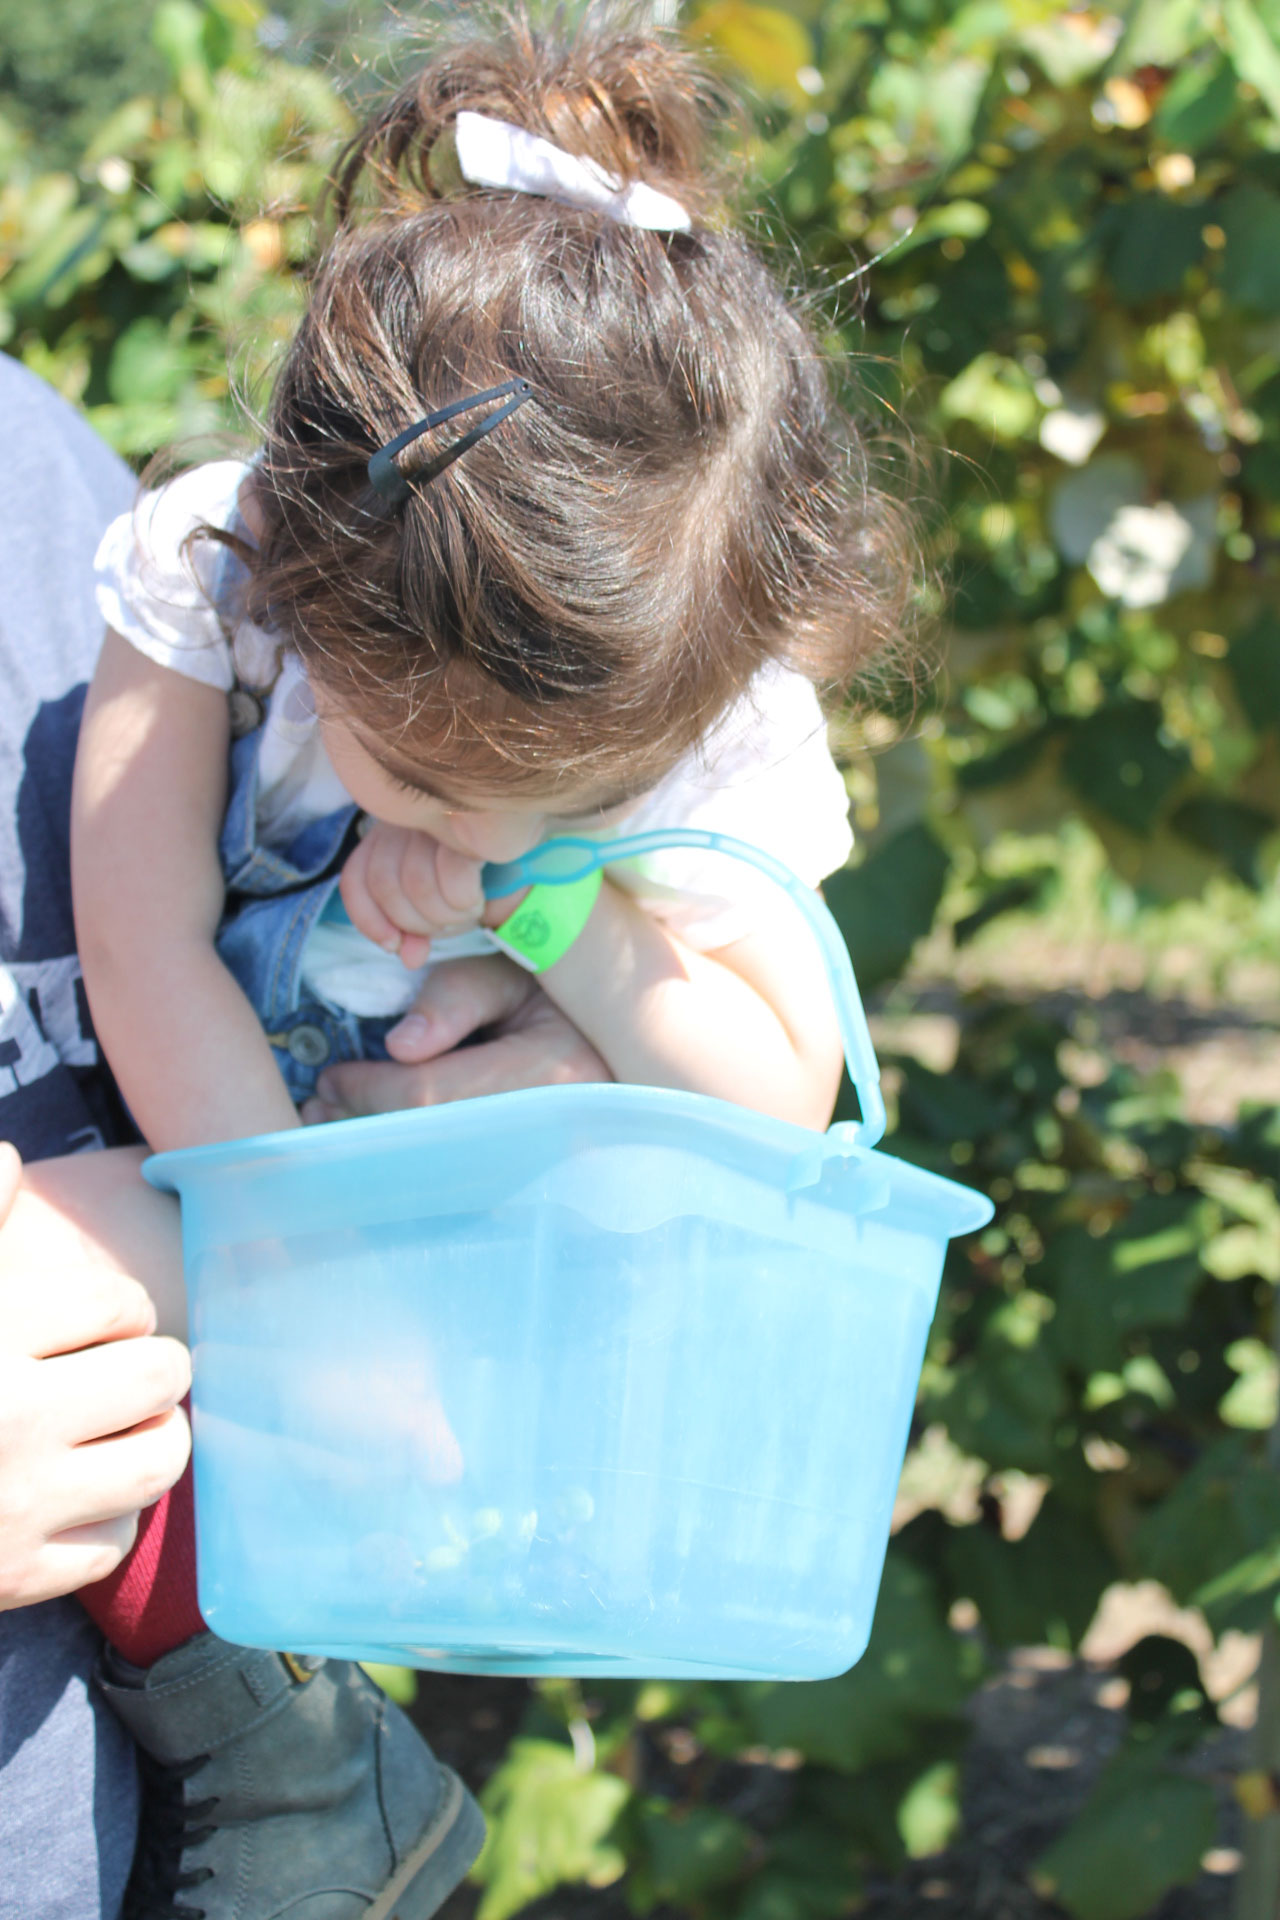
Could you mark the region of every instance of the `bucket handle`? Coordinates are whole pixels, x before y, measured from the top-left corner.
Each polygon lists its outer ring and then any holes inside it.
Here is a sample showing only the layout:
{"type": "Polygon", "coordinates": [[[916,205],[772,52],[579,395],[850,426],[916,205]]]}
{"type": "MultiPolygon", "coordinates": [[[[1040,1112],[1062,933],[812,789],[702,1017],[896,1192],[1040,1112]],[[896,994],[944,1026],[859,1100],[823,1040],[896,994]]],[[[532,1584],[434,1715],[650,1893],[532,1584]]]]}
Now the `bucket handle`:
{"type": "Polygon", "coordinates": [[[486,864],[481,878],[486,898],[496,899],[534,884],[567,884],[581,879],[600,868],[661,850],[684,847],[719,852],[748,864],[782,887],[801,911],[816,938],[834,998],[848,1069],[859,1102],[860,1122],[840,1126],[839,1133],[852,1146],[871,1147],[883,1137],[886,1121],[879,1069],[848,950],[831,913],[816,891],[806,885],[783,863],[758,847],[712,830],[693,828],[656,829],[603,842],[577,836],[560,836],[544,842],[514,861],[486,864]]]}

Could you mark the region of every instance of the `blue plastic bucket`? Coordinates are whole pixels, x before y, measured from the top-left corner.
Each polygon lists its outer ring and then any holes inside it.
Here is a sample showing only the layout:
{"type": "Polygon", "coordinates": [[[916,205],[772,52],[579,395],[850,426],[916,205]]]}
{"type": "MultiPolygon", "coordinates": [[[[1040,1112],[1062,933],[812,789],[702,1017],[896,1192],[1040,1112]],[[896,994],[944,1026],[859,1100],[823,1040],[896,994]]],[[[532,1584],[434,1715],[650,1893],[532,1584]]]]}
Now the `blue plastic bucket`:
{"type": "Polygon", "coordinates": [[[495,894],[675,844],[716,848],[752,862],[785,886],[815,926],[832,980],[864,1121],[819,1134],[702,1096],[626,1085],[544,1088],[160,1155],[144,1169],[154,1184],[180,1193],[191,1324],[200,1608],[228,1641],[471,1672],[817,1678],[849,1668],[867,1642],[920,1366],[948,1239],[986,1223],[992,1208],[979,1194],[873,1150],[884,1122],[875,1060],[844,945],[819,898],[758,850],[691,829],[607,843],[555,841],[485,879],[495,894]]]}

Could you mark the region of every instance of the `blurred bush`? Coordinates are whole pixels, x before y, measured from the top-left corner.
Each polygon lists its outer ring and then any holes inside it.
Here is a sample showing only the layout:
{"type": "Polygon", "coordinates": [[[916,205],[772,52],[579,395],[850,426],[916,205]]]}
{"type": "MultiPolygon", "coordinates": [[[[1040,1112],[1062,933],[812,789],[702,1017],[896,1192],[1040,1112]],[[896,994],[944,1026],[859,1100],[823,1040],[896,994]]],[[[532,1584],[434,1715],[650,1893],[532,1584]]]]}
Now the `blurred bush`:
{"type": "MultiPolygon", "coordinates": [[[[893,440],[904,408],[926,445],[946,445],[935,533],[950,584],[948,671],[915,713],[863,716],[866,743],[906,738],[850,770],[864,858],[829,889],[866,986],[892,986],[923,939],[939,965],[974,942],[994,957],[1036,923],[1135,936],[1174,901],[1194,901],[1226,982],[1242,945],[1275,961],[1280,731],[1280,9],[1274,0],[1142,0],[1108,9],[1022,0],[796,0],[787,7],[705,0],[682,23],[756,91],[750,174],[768,193],[765,235],[816,275],[851,399],[910,485],[893,440]]],[[[853,1907],[865,1865],[934,1851],[955,1829],[964,1704],[993,1652],[1027,1641],[1076,1648],[1110,1582],[1154,1577],[1219,1631],[1273,1622],[1280,1585],[1280,1493],[1263,1451],[1277,1402],[1271,1304],[1280,1273],[1280,1118],[1256,1110],[1228,1130],[1190,1124],[1169,1076],[1145,1080],[1101,1056],[1083,1019],[1061,1022],[988,994],[967,1008],[952,1071],[899,1061],[895,1150],[983,1187],[1001,1202],[997,1223],[953,1254],[922,1387],[919,1423],[979,1485],[976,1520],[926,1507],[895,1538],[872,1649],[851,1675],[812,1687],[547,1685],[493,1785],[481,1920],[499,1920],[561,1881],[626,1879],[633,1910],[662,1906],[738,1920],[826,1920],[853,1907]],[[1013,1485],[1040,1502],[1024,1532],[1007,1511],[1013,1485]]],[[[0,128],[0,337],[131,458],[238,425],[233,389],[260,395],[299,309],[314,198],[349,111],[326,72],[281,58],[253,0],[161,0],[153,19],[157,82],[100,123],[74,165],[43,165],[27,129],[0,128]]],[[[1195,1871],[1216,1827],[1212,1788],[1186,1757],[1215,1727],[1214,1709],[1162,1642],[1150,1657],[1174,1678],[1136,1696],[1124,1745],[1081,1815],[1040,1862],[1039,1883],[1080,1920],[1132,1920],[1195,1871]]]]}

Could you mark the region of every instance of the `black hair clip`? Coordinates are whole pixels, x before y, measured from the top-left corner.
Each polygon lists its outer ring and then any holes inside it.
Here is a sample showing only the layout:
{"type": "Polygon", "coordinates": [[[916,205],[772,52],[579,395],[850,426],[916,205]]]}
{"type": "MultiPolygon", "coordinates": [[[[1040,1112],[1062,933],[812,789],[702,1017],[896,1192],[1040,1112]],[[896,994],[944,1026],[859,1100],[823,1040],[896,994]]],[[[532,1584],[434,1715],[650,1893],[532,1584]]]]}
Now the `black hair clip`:
{"type": "Polygon", "coordinates": [[[410,483],[429,482],[483,437],[495,429],[533,395],[531,381],[519,377],[465,399],[455,401],[433,412],[392,439],[373,454],[368,463],[368,477],[375,491],[391,505],[399,506],[409,497],[410,483]],[[406,477],[395,464],[395,456],[423,434],[465,412],[492,401],[503,399],[509,395],[514,396],[486,417],[440,454],[406,477]]]}

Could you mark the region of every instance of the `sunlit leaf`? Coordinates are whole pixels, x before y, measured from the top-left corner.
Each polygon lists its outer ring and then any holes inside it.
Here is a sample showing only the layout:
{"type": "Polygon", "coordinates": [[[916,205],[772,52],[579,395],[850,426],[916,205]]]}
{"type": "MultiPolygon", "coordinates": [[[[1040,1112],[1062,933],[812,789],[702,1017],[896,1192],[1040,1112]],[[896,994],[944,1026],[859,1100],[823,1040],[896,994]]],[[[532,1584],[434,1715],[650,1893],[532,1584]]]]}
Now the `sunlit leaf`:
{"type": "Polygon", "coordinates": [[[1222,0],[1222,15],[1228,53],[1241,80],[1254,87],[1267,106],[1274,119],[1280,119],[1280,47],[1250,0],[1222,0]]]}
{"type": "Polygon", "coordinates": [[[625,1782],[613,1775],[579,1768],[572,1749],[546,1740],[516,1739],[482,1795],[490,1821],[488,1839],[473,1874],[484,1888],[478,1920],[502,1920],[562,1883],[614,1877],[622,1870],[623,1858],[605,1839],[630,1794],[625,1782]]]}
{"type": "Polygon", "coordinates": [[[783,94],[800,106],[808,97],[796,76],[803,69],[813,65],[813,45],[809,33],[795,15],[780,8],[751,4],[746,0],[709,0],[691,12],[686,27],[692,35],[709,39],[718,52],[741,71],[763,95],[783,94]]]}

